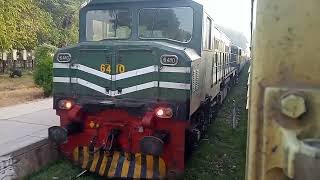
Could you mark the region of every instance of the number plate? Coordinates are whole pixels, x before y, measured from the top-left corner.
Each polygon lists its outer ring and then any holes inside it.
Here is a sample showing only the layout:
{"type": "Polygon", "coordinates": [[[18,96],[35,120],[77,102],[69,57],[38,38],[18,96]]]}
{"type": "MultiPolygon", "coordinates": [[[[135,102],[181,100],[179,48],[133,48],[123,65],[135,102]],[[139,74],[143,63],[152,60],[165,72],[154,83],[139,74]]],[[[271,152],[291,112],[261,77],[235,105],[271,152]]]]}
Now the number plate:
{"type": "Polygon", "coordinates": [[[57,57],[58,62],[61,62],[66,63],[71,61],[71,54],[69,53],[59,53],[57,57]]]}
{"type": "Polygon", "coordinates": [[[178,57],[175,55],[163,55],[162,57],[161,55],[160,61],[162,65],[173,66],[178,64],[178,57]]]}

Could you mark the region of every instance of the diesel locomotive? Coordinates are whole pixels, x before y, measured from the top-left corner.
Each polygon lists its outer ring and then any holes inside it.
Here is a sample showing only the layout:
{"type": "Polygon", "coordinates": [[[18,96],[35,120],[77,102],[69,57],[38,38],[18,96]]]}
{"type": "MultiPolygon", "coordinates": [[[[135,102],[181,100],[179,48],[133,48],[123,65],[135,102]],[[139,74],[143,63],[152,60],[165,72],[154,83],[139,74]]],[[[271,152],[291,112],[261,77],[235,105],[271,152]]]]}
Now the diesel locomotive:
{"type": "Polygon", "coordinates": [[[191,0],[89,0],[80,8],[80,15],[79,44],[58,50],[54,58],[53,70],[54,94],[54,102],[53,106],[61,120],[61,126],[49,128],[49,138],[58,143],[62,152],[76,164],[89,171],[104,176],[116,178],[130,178],[161,179],[171,175],[176,175],[182,173],[184,169],[186,152],[197,144],[205,132],[212,118],[213,112],[226,96],[230,87],[234,82],[245,62],[240,48],[233,45],[229,38],[222,32],[214,26],[214,21],[201,3],[191,0]]]}

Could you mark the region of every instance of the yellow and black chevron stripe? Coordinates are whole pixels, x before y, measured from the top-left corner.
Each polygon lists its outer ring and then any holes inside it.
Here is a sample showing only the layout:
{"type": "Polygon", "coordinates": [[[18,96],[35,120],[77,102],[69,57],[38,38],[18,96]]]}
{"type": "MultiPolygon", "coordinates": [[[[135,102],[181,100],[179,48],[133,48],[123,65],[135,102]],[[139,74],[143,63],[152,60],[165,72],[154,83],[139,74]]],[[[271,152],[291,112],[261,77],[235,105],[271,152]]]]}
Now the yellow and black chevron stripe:
{"type": "Polygon", "coordinates": [[[158,156],[146,155],[138,153],[134,154],[123,152],[109,152],[98,151],[95,153],[89,153],[88,147],[84,146],[75,148],[73,152],[73,156],[75,163],[79,165],[84,169],[86,169],[93,173],[97,173],[101,176],[106,176],[112,178],[118,178],[149,179],[164,179],[166,175],[166,166],[164,160],[158,156]]]}

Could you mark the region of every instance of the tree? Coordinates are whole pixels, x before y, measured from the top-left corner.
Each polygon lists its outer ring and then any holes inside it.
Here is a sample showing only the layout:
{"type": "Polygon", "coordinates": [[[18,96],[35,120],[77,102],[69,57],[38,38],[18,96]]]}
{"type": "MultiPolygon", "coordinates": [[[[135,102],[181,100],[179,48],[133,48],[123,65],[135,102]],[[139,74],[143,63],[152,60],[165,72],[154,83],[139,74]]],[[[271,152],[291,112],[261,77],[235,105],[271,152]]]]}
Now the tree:
{"type": "Polygon", "coordinates": [[[48,39],[50,39],[52,27],[51,26],[52,21],[51,17],[47,13],[37,6],[37,3],[34,2],[34,0],[0,0],[0,49],[8,49],[12,48],[25,49],[33,49],[38,43],[38,37],[40,34],[48,39]]]}
{"type": "Polygon", "coordinates": [[[44,10],[49,13],[52,18],[54,23],[53,26],[57,29],[55,29],[58,35],[57,38],[57,42],[53,43],[55,45],[61,47],[61,46],[65,46],[72,43],[76,43],[78,39],[78,32],[79,20],[78,18],[79,14],[78,12],[80,8],[81,3],[85,1],[83,0],[37,0],[40,8],[44,10]]]}
{"type": "Polygon", "coordinates": [[[44,44],[36,48],[36,53],[35,55],[37,60],[36,65],[36,67],[33,75],[34,81],[35,83],[41,87],[42,87],[45,96],[49,96],[52,94],[53,84],[53,60],[52,54],[56,53],[57,48],[51,45],[44,44]]]}
{"type": "Polygon", "coordinates": [[[79,7],[84,0],[0,0],[0,50],[15,48],[20,49],[33,49],[40,44],[47,43],[57,46],[61,46],[77,42],[78,38],[78,23],[79,25],[78,15],[79,7]]]}

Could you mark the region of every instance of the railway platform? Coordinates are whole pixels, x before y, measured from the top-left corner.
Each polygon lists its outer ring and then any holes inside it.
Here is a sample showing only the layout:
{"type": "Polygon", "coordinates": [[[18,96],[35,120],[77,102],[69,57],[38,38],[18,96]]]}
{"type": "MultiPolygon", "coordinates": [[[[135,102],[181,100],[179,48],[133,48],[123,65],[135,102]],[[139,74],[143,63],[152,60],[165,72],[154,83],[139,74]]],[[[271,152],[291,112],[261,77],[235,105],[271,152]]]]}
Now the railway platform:
{"type": "Polygon", "coordinates": [[[55,112],[52,108],[52,99],[46,99],[24,104],[22,104],[4,108],[0,108],[0,180],[15,179],[20,179],[38,170],[42,167],[55,160],[58,156],[56,151],[47,139],[48,135],[47,131],[49,127],[59,124],[58,118],[55,114],[55,112]]]}

